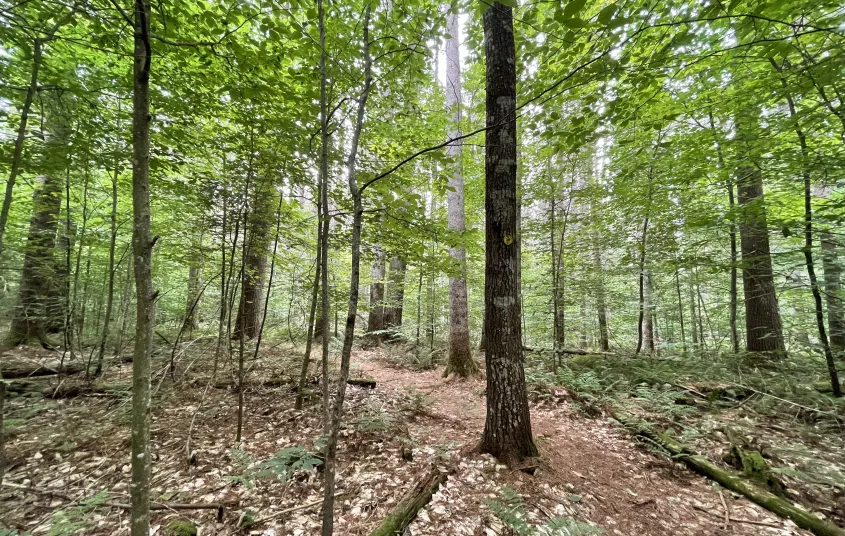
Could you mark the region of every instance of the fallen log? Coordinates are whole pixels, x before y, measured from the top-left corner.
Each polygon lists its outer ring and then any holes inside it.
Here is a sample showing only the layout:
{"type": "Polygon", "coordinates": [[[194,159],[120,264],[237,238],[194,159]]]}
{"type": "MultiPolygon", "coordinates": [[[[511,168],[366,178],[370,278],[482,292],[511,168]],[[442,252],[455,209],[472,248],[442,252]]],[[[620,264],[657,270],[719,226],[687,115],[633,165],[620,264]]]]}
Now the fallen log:
{"type": "Polygon", "coordinates": [[[377,383],[375,379],[369,378],[364,378],[356,379],[350,378],[345,382],[349,385],[351,385],[365,388],[374,389],[377,383]]]}
{"type": "Polygon", "coordinates": [[[645,438],[664,449],[674,458],[681,461],[694,471],[717,482],[724,487],[741,495],[781,517],[792,521],[801,528],[808,530],[818,536],[845,536],[845,530],[826,520],[822,519],[782,498],[748,481],[734,471],[723,469],[712,462],[705,456],[696,453],[683,444],[660,432],[631,416],[611,409],[610,415],[634,434],[645,438]]]}
{"type": "Polygon", "coordinates": [[[369,536],[393,536],[404,533],[405,530],[415,518],[420,510],[430,501],[432,496],[447,479],[447,475],[439,470],[436,466],[432,466],[430,470],[422,477],[379,525],[376,529],[371,532],[369,536]]]}
{"type": "Polygon", "coordinates": [[[556,348],[555,349],[549,348],[535,348],[527,346],[523,346],[523,350],[526,352],[536,352],[540,354],[550,354],[553,352],[559,355],[586,355],[609,356],[614,356],[617,355],[610,352],[596,351],[592,351],[580,349],[556,348]]]}
{"type": "Polygon", "coordinates": [[[3,379],[11,379],[32,377],[62,374],[67,375],[75,374],[85,370],[85,364],[83,360],[66,361],[62,363],[58,360],[52,360],[41,363],[34,361],[30,361],[12,360],[4,359],[0,367],[3,379]]]}

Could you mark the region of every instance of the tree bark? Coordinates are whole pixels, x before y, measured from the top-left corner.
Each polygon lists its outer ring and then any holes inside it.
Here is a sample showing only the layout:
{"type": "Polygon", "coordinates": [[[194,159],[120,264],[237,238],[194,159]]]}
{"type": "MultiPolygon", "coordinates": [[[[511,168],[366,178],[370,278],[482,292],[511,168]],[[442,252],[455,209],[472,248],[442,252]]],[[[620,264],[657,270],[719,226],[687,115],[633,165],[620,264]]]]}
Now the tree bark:
{"type": "Polygon", "coordinates": [[[643,346],[647,352],[653,353],[655,349],[655,340],[657,337],[657,329],[653,288],[652,274],[649,269],[645,269],[644,278],[644,295],[643,300],[645,313],[643,325],[643,346]]]}
{"type": "Polygon", "coordinates": [[[608,327],[602,258],[600,246],[597,241],[597,237],[593,236],[593,262],[595,282],[595,294],[599,333],[599,347],[601,351],[605,352],[609,351],[609,344],[608,327]]]}
{"type": "Polygon", "coordinates": [[[132,536],[148,536],[150,519],[150,490],[151,456],[149,439],[151,419],[150,402],[150,362],[155,314],[155,298],[152,282],[151,257],[154,244],[150,232],[150,190],[149,169],[150,147],[150,106],[149,91],[151,59],[150,26],[151,8],[149,0],[134,0],[134,68],[132,137],[133,141],[133,231],[132,242],[136,296],[136,321],[133,357],[133,372],[131,442],[131,478],[130,491],[132,536]]]}
{"type": "MultiPolygon", "coordinates": [[[[812,199],[812,186],[809,165],[809,150],[806,137],[796,116],[796,107],[785,78],[780,78],[790,113],[790,117],[794,122],[794,129],[800,145],[804,203],[804,229],[805,233],[804,256],[815,307],[815,316],[819,337],[825,357],[832,387],[832,392],[835,397],[842,397],[842,391],[831,346],[827,334],[825,326],[822,295],[815,271],[813,255],[813,222],[812,199]]],[[[778,71],[782,70],[773,58],[771,62],[778,71]]]]}
{"type": "Polygon", "coordinates": [[[370,298],[367,331],[369,332],[380,331],[384,329],[384,297],[385,287],[384,282],[386,269],[385,264],[386,260],[384,251],[378,248],[375,252],[371,273],[370,298]]]}
{"type": "Polygon", "coordinates": [[[495,1],[483,14],[486,61],[486,99],[485,212],[486,216],[485,315],[488,341],[485,357],[487,373],[487,414],[480,449],[513,466],[525,458],[536,455],[537,450],[533,442],[524,373],[524,358],[522,344],[521,310],[519,300],[519,258],[520,238],[517,234],[518,202],[517,193],[516,96],[516,65],[512,9],[495,1]]]}
{"type": "Polygon", "coordinates": [[[116,268],[115,263],[115,253],[117,233],[117,214],[118,186],[117,182],[119,172],[118,167],[118,163],[116,160],[112,178],[110,228],[110,236],[107,273],[108,279],[106,305],[105,316],[103,322],[103,329],[98,350],[97,364],[94,373],[95,377],[99,376],[102,372],[105,350],[109,334],[109,330],[113,307],[115,275],[116,268]]]}
{"type": "Polygon", "coordinates": [[[839,263],[838,252],[839,246],[833,234],[828,230],[822,230],[821,235],[822,259],[823,263],[825,295],[828,315],[828,323],[830,334],[830,342],[833,352],[841,358],[845,353],[845,306],[841,289],[841,267],[839,263]]]}
{"type": "Polygon", "coordinates": [[[635,354],[639,354],[642,349],[645,337],[652,338],[652,327],[649,320],[646,328],[646,318],[648,315],[646,299],[646,280],[647,276],[645,266],[647,233],[649,220],[648,216],[646,216],[643,223],[640,247],[639,272],[638,290],[639,294],[639,306],[637,344],[635,354]],[[647,328],[649,333],[644,333],[647,328]]]}
{"type": "Polygon", "coordinates": [[[384,310],[384,324],[386,329],[393,328],[401,328],[403,317],[404,292],[406,271],[406,264],[405,260],[398,256],[393,256],[390,261],[389,266],[388,281],[386,291],[387,296],[386,303],[384,310]]]}
{"type": "Polygon", "coordinates": [[[746,334],[746,350],[774,357],[782,356],[785,351],[780,317],[774,283],[763,189],[762,175],[759,169],[748,166],[739,169],[737,178],[738,192],[738,202],[742,210],[740,226],[741,247],[743,267],[742,271],[745,300],[746,334]]]}
{"type": "MultiPolygon", "coordinates": [[[[371,68],[372,64],[369,49],[369,27],[371,8],[367,3],[363,23],[364,86],[358,102],[357,117],[346,164],[347,170],[348,187],[353,200],[353,219],[351,241],[351,265],[349,302],[342,349],[337,393],[329,414],[330,419],[325,450],[323,511],[322,522],[322,536],[333,536],[334,497],[336,465],[336,451],[351,360],[351,355],[357,316],[360,276],[360,250],[363,209],[361,193],[357,185],[356,170],[356,159],[365,115],[366,105],[372,81],[371,68]]],[[[322,0],[318,1],[322,10],[322,0]]]]}
{"type": "MultiPolygon", "coordinates": [[[[468,304],[466,274],[466,251],[463,245],[450,247],[450,253],[457,275],[450,277],[450,321],[448,362],[445,375],[452,373],[463,379],[477,373],[478,367],[472,357],[470,346],[468,319],[468,304]]],[[[447,19],[447,32],[450,36],[446,42],[447,79],[446,84],[446,105],[451,112],[451,123],[448,139],[456,139],[462,135],[461,73],[459,43],[460,33],[457,3],[453,1],[447,19]]],[[[447,195],[448,229],[461,237],[465,231],[465,209],[463,168],[462,164],[463,144],[461,140],[447,146],[447,155],[452,158],[453,171],[449,176],[447,195]]]]}
{"type": "Polygon", "coordinates": [[[51,174],[40,178],[41,185],[35,194],[33,210],[24,257],[24,261],[18,301],[6,341],[13,346],[27,343],[35,339],[45,346],[49,347],[46,337],[48,327],[55,315],[57,308],[61,311],[61,304],[54,303],[59,298],[51,291],[55,283],[56,265],[54,254],[62,194],[62,181],[51,174]]]}

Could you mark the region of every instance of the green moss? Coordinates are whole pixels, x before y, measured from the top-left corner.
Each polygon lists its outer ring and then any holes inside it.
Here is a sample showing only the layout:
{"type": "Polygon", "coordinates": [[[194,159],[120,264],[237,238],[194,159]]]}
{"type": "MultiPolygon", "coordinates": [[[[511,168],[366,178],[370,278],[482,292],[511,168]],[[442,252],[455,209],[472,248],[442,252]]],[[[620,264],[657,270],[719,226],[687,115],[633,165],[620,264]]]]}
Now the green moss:
{"type": "Polygon", "coordinates": [[[167,536],[197,536],[197,527],[193,522],[185,520],[173,520],[166,525],[164,533],[167,536]]]}

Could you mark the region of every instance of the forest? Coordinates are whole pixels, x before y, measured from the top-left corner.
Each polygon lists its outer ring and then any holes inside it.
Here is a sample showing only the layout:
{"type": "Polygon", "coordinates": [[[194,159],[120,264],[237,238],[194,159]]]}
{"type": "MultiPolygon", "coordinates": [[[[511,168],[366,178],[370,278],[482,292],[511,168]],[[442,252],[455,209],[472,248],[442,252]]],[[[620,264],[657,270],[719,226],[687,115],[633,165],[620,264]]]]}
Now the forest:
{"type": "Polygon", "coordinates": [[[0,216],[0,536],[150,535],[374,536],[845,535],[845,249],[845,4],[823,0],[0,0],[0,174],[6,180],[0,216]]]}

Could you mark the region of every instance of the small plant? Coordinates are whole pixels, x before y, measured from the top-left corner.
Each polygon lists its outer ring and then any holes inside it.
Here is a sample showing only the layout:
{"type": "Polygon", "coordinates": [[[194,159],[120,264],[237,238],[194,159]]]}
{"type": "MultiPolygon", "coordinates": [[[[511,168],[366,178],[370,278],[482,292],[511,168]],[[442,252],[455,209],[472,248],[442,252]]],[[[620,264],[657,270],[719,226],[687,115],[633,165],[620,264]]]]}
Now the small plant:
{"type": "Polygon", "coordinates": [[[529,521],[525,503],[521,495],[512,489],[504,486],[500,491],[501,502],[487,499],[482,500],[498,519],[519,536],[591,536],[605,533],[602,529],[565,517],[555,518],[542,525],[533,524],[529,521]]]}
{"type": "Polygon", "coordinates": [[[412,388],[407,390],[407,397],[405,401],[403,401],[403,409],[412,413],[417,414],[423,412],[426,408],[432,404],[434,399],[430,396],[420,392],[412,388]]]}
{"type": "Polygon", "coordinates": [[[235,447],[229,452],[242,474],[225,477],[231,482],[241,484],[248,488],[252,488],[256,480],[269,479],[275,479],[285,481],[289,480],[297,471],[310,471],[323,463],[321,459],[314,453],[300,446],[284,447],[272,457],[263,461],[255,462],[251,455],[235,447]]]}
{"type": "Polygon", "coordinates": [[[396,420],[394,416],[389,413],[380,405],[374,404],[371,402],[365,406],[364,410],[352,420],[352,425],[358,430],[364,433],[378,433],[393,430],[396,426],[396,420]]]}
{"type": "Polygon", "coordinates": [[[95,496],[82,501],[76,506],[54,512],[51,517],[51,525],[47,533],[48,536],[69,536],[83,533],[87,529],[93,524],[87,517],[94,509],[103,504],[106,500],[107,490],[102,490],[95,496]]]}

